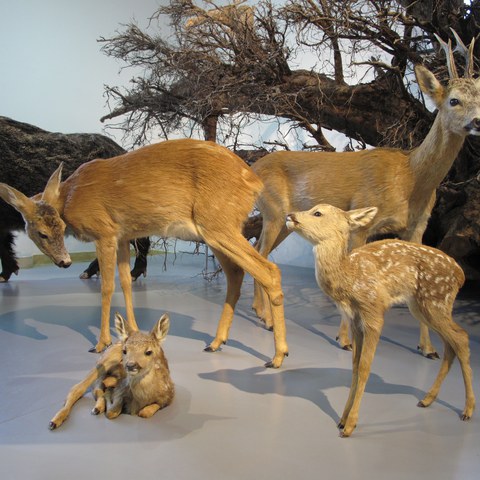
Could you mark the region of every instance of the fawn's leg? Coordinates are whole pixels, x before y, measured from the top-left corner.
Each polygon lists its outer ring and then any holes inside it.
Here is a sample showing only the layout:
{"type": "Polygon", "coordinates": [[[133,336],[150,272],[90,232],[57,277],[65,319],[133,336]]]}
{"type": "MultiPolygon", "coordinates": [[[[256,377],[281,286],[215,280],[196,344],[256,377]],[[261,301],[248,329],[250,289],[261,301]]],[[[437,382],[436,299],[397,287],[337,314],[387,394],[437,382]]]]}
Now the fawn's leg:
{"type": "Polygon", "coordinates": [[[149,418],[155,414],[160,408],[160,404],[154,403],[144,407],[138,412],[138,416],[142,417],[143,418],[149,418]]]}
{"type": "Polygon", "coordinates": [[[379,340],[381,331],[381,324],[383,324],[383,318],[376,318],[373,323],[376,325],[372,326],[366,319],[363,335],[363,343],[358,364],[357,384],[351,408],[345,423],[344,429],[341,433],[341,437],[347,437],[351,435],[357,424],[360,404],[363,396],[367,381],[369,377],[371,366],[379,340]],[[380,323],[380,329],[378,325],[380,323]]]}
{"type": "Polygon", "coordinates": [[[352,334],[353,338],[352,345],[352,378],[351,385],[348,398],[346,403],[344,409],[342,416],[337,425],[339,429],[344,429],[346,422],[352,407],[354,397],[356,393],[358,382],[358,369],[361,353],[363,346],[363,332],[352,330],[356,332],[352,334]]]}

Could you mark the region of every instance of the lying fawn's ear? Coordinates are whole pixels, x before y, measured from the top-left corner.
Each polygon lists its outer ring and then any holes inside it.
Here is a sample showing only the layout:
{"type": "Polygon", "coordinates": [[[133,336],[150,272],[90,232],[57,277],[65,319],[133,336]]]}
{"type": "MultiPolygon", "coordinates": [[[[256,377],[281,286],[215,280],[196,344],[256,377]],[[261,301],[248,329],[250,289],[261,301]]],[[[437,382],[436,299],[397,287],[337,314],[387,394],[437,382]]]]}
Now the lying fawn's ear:
{"type": "Polygon", "coordinates": [[[125,341],[129,336],[131,332],[130,331],[126,321],[124,319],[117,311],[115,314],[115,326],[117,333],[118,336],[121,341],[125,341]]]}
{"type": "Polygon", "coordinates": [[[167,334],[169,329],[170,323],[169,315],[166,313],[162,315],[162,316],[157,322],[153,328],[151,332],[151,335],[155,337],[155,339],[159,342],[163,341],[167,334]]]}
{"type": "Polygon", "coordinates": [[[22,214],[26,220],[32,217],[35,206],[35,202],[23,194],[23,193],[8,185],[0,182],[0,196],[5,202],[9,204],[22,214]]]}
{"type": "Polygon", "coordinates": [[[368,207],[366,208],[358,209],[347,212],[348,221],[353,230],[363,227],[369,224],[373,220],[376,215],[378,211],[378,207],[368,207]]]}

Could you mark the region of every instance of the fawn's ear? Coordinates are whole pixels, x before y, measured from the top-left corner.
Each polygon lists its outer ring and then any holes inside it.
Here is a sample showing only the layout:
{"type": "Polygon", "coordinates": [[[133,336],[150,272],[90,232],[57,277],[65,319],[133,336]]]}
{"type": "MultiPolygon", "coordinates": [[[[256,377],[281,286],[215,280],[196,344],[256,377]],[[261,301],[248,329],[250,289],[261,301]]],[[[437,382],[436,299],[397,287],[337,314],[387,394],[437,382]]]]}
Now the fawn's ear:
{"type": "Polygon", "coordinates": [[[22,214],[26,220],[32,217],[33,213],[35,209],[35,202],[16,189],[4,183],[0,183],[0,196],[3,200],[9,204],[22,214]]]}
{"type": "Polygon", "coordinates": [[[62,161],[59,166],[53,173],[49,179],[42,195],[42,200],[49,204],[54,205],[60,193],[60,187],[63,165],[62,161]]]}
{"type": "Polygon", "coordinates": [[[446,93],[446,89],[442,85],[437,79],[433,73],[425,67],[421,65],[415,65],[415,73],[418,84],[422,92],[428,96],[435,104],[438,109],[443,102],[445,98],[446,93]]]}
{"type": "Polygon", "coordinates": [[[151,335],[159,342],[163,341],[167,334],[170,326],[170,322],[169,315],[166,313],[162,315],[162,316],[157,322],[153,328],[151,332],[151,335]]]}
{"type": "Polygon", "coordinates": [[[129,336],[131,333],[127,323],[121,315],[117,312],[115,314],[115,326],[117,333],[118,336],[121,341],[125,341],[129,336]]]}
{"type": "Polygon", "coordinates": [[[363,227],[369,224],[373,220],[376,215],[378,211],[378,207],[370,207],[366,208],[358,209],[346,212],[348,220],[350,225],[353,230],[363,227]]]}

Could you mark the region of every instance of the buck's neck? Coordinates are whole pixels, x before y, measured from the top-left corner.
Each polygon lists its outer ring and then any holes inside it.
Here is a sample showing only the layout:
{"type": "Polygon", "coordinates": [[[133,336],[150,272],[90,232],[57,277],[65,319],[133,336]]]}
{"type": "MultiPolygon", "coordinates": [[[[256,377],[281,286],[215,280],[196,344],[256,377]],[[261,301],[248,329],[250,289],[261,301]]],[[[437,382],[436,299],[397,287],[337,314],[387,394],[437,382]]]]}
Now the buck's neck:
{"type": "Polygon", "coordinates": [[[422,189],[426,192],[432,189],[436,189],[447,174],[458,154],[464,142],[464,136],[452,133],[444,126],[441,118],[438,114],[432,126],[423,142],[410,153],[410,165],[417,185],[421,185],[422,189]]]}

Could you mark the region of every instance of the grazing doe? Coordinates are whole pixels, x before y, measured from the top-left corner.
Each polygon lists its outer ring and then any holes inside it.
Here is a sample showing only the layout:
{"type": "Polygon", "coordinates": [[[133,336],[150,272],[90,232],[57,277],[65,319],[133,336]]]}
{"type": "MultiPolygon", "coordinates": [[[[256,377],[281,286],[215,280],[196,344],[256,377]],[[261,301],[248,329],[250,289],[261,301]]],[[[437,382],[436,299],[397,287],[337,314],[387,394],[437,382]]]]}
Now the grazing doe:
{"type": "Polygon", "coordinates": [[[160,142],[107,160],[98,159],[81,165],[66,181],[61,182],[61,166],[52,174],[43,193],[36,198],[29,198],[10,186],[0,183],[0,196],[22,213],[25,220],[27,233],[43,253],[50,257],[58,266],[67,267],[72,263],[63,243],[66,226],[78,239],[95,242],[101,274],[102,311],[100,337],[94,350],[100,352],[110,345],[110,308],[114,285],[115,261],[117,265],[130,329],[138,329],[134,316],[131,286],[129,240],[149,236],[174,237],[189,241],[204,241],[210,248],[223,268],[227,282],[226,298],[215,338],[205,350],[214,351],[227,341],[235,306],[238,300],[245,270],[267,291],[269,311],[274,329],[275,357],[265,366],[279,368],[287,351],[280,269],[261,256],[242,234],[242,228],[264,184],[241,159],[226,148],[211,142],[189,139],[160,142]]]}
{"type": "Polygon", "coordinates": [[[167,335],[170,323],[168,314],[164,314],[157,322],[149,334],[139,331],[131,331],[123,318],[117,313],[115,317],[115,324],[117,332],[121,341],[111,346],[105,351],[95,367],[90,371],[85,379],[73,387],[68,394],[64,407],[54,416],[49,425],[50,430],[60,427],[68,417],[74,404],[83,396],[89,387],[93,384],[93,392],[96,402],[92,414],[97,415],[103,412],[110,419],[115,418],[122,413],[126,413],[146,418],[150,417],[159,410],[169,405],[174,397],[174,385],[171,379],[167,360],[164,354],[161,344],[167,335]]]}
{"type": "Polygon", "coordinates": [[[353,339],[353,377],[349,397],[339,424],[343,436],[350,436],[357,423],[359,408],[383,325],[385,312],[391,305],[405,301],[412,315],[438,333],[444,342],[444,354],[438,375],[431,389],[418,406],[427,407],[436,399],[441,385],[455,357],[459,358],[465,385],[466,402],[461,418],[468,421],[475,407],[470,360],[469,341],[467,333],[452,320],[452,309],[455,298],[464,281],[463,271],[453,259],[437,249],[400,240],[386,240],[374,242],[353,250],[349,253],[348,244],[351,233],[363,228],[372,222],[378,211],[375,207],[352,210],[347,212],[333,206],[321,204],[309,210],[288,214],[286,221],[287,228],[299,234],[314,245],[315,268],[317,283],[335,302],[342,314],[350,321],[353,339]]]}
{"type": "MultiPolygon", "coordinates": [[[[446,52],[450,76],[449,86],[444,87],[429,70],[419,64],[415,68],[416,80],[422,92],[431,98],[438,110],[435,120],[427,136],[419,146],[409,151],[390,148],[378,148],[353,152],[277,152],[269,154],[255,163],[252,168],[266,185],[257,202],[263,218],[263,228],[258,244],[259,252],[266,257],[290,234],[285,225],[285,216],[292,211],[307,210],[320,203],[327,203],[346,210],[374,206],[378,207],[378,213],[373,221],[364,228],[359,229],[352,235],[351,244],[352,248],[363,245],[369,237],[379,234],[395,234],[404,240],[420,243],[436,198],[436,190],[450,169],[468,135],[480,135],[480,79],[473,79],[473,40],[468,50],[457,36],[457,45],[465,54],[467,61],[464,78],[460,78],[455,67],[451,45],[442,43],[446,52]]],[[[427,327],[423,323],[420,327],[419,349],[425,357],[438,357],[431,343],[427,327]]],[[[350,349],[347,323],[342,319],[337,338],[342,348],[350,349]]],[[[256,287],[253,306],[259,317],[263,317],[264,303],[260,290],[256,287]]]]}

